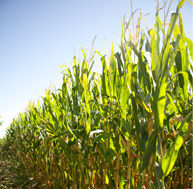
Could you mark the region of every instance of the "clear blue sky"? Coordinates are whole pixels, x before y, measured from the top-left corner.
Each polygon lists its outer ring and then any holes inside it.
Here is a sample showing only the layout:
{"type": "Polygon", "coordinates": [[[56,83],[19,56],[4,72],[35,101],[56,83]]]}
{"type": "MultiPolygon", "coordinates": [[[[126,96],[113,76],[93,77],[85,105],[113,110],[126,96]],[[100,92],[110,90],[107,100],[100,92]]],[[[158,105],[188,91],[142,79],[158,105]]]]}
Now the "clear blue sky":
{"type": "MultiPolygon", "coordinates": [[[[129,19],[130,11],[130,0],[16,0],[0,0],[0,96],[0,114],[3,124],[0,128],[0,139],[4,134],[6,128],[14,117],[20,112],[24,110],[29,101],[34,101],[44,94],[45,89],[49,87],[51,83],[58,86],[62,78],[60,65],[72,66],[72,59],[74,55],[79,56],[81,47],[89,50],[96,34],[97,36],[95,44],[95,48],[100,50],[104,55],[104,38],[108,49],[113,40],[116,46],[120,41],[122,19],[125,14],[129,19]]],[[[134,10],[141,7],[143,14],[149,13],[151,14],[145,17],[151,27],[153,24],[153,18],[155,14],[155,0],[134,0],[134,10]]],[[[182,10],[182,14],[184,19],[185,31],[191,39],[192,33],[192,5],[186,2],[182,10]]],[[[178,0],[174,0],[174,8],[178,0]]],[[[94,69],[97,69],[97,64],[94,69]]]]}

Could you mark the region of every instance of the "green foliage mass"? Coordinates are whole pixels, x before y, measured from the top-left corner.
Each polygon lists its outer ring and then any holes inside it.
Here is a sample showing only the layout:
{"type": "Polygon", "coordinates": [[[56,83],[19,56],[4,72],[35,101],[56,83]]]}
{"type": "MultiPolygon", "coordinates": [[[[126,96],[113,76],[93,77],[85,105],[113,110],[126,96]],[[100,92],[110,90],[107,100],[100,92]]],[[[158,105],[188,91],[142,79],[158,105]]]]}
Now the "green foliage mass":
{"type": "Polygon", "coordinates": [[[163,24],[157,12],[155,26],[147,34],[140,31],[140,19],[138,20],[136,36],[125,38],[128,34],[128,25],[123,22],[120,52],[115,53],[113,45],[109,59],[97,52],[95,53],[101,56],[102,74],[92,72],[93,59],[87,59],[83,51],[83,60],[78,60],[74,57],[74,64],[72,69],[65,69],[63,76],[63,83],[61,88],[55,91],[47,91],[45,96],[39,104],[30,104],[26,112],[20,114],[18,118],[13,121],[7,131],[6,138],[1,149],[3,153],[3,158],[12,163],[12,167],[20,176],[16,184],[21,187],[44,188],[121,188],[177,188],[190,187],[192,171],[191,147],[192,143],[192,105],[193,97],[192,75],[193,71],[192,64],[192,41],[185,36],[182,20],[179,9],[185,1],[181,1],[175,13],[172,13],[170,23],[165,34],[163,24]],[[164,40],[159,40],[162,35],[164,40]],[[24,170],[21,174],[20,167],[24,170]]]}

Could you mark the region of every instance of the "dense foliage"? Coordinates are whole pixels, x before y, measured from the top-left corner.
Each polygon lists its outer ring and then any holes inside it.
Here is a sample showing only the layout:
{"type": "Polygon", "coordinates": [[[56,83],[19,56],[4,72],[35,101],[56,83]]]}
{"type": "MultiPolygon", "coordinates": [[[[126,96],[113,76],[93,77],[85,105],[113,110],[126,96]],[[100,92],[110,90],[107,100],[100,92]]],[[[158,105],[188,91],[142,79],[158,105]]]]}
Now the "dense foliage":
{"type": "Polygon", "coordinates": [[[124,188],[128,189],[133,188],[189,188],[192,181],[192,108],[193,95],[192,76],[193,42],[185,36],[181,15],[179,10],[185,1],[181,1],[178,6],[176,12],[172,13],[170,23],[165,34],[163,24],[157,11],[155,27],[146,34],[140,30],[140,23],[141,15],[138,21],[135,39],[131,37],[126,38],[129,24],[123,23],[120,52],[114,53],[113,44],[109,58],[95,51],[101,58],[102,74],[92,72],[93,58],[87,59],[83,51],[83,62],[74,58],[74,65],[72,70],[66,69],[63,75],[63,83],[61,89],[46,92],[46,95],[39,104],[30,104],[26,112],[20,114],[18,118],[14,120],[7,131],[6,137],[1,147],[1,156],[10,166],[8,172],[16,174],[14,186],[30,188],[124,188]]]}

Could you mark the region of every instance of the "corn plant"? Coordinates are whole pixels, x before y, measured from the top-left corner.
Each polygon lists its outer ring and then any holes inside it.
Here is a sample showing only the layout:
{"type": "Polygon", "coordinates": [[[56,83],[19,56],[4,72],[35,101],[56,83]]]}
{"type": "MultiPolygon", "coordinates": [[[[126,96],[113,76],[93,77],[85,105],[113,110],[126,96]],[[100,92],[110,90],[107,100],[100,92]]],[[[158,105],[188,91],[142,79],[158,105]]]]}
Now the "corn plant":
{"type": "Polygon", "coordinates": [[[192,76],[193,44],[191,40],[185,36],[180,9],[185,1],[181,0],[178,6],[176,12],[172,13],[169,25],[165,34],[163,27],[165,27],[159,16],[159,10],[156,14],[156,22],[154,28],[150,29],[147,34],[140,30],[141,14],[138,20],[135,39],[131,36],[127,37],[129,23],[123,22],[120,48],[120,52],[115,53],[113,44],[108,59],[96,51],[89,60],[83,50],[83,61],[73,57],[73,69],[64,69],[62,88],[55,90],[47,90],[45,96],[35,104],[30,104],[25,112],[20,114],[12,123],[7,131],[4,147],[5,154],[12,150],[10,160],[15,156],[25,169],[26,182],[19,186],[31,188],[117,188],[123,189],[142,188],[189,188],[192,181],[192,109],[193,95],[192,76]],[[98,55],[101,59],[102,74],[91,71],[94,64],[93,57],[98,55]],[[160,40],[162,34],[164,41],[160,40]]]}

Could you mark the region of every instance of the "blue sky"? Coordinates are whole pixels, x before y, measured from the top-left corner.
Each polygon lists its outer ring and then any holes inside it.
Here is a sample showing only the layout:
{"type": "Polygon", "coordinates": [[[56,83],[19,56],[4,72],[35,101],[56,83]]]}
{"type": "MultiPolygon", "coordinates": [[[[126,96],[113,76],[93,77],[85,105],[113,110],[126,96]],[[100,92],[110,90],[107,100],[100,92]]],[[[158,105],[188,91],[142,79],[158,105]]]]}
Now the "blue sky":
{"type": "MultiPolygon", "coordinates": [[[[0,139],[5,133],[5,129],[10,123],[13,118],[20,112],[25,110],[25,108],[30,101],[35,101],[43,95],[46,88],[53,84],[59,87],[62,77],[61,70],[63,69],[58,66],[65,65],[69,67],[72,65],[72,59],[74,55],[80,56],[80,49],[83,48],[89,50],[96,34],[97,38],[94,47],[105,54],[104,47],[104,39],[108,50],[113,40],[116,46],[119,42],[121,34],[121,28],[122,20],[124,15],[129,19],[130,11],[130,0],[37,0],[0,0],[0,87],[1,91],[0,106],[0,114],[3,124],[0,128],[0,139]]],[[[134,0],[133,6],[134,10],[141,7],[143,14],[150,13],[146,18],[147,22],[152,26],[155,13],[156,0],[134,0]]],[[[186,2],[182,10],[182,14],[184,21],[185,31],[192,40],[192,5],[186,2]]],[[[174,1],[171,11],[175,9],[177,1],[174,1]]],[[[96,62],[95,69],[99,67],[96,62]]]]}

